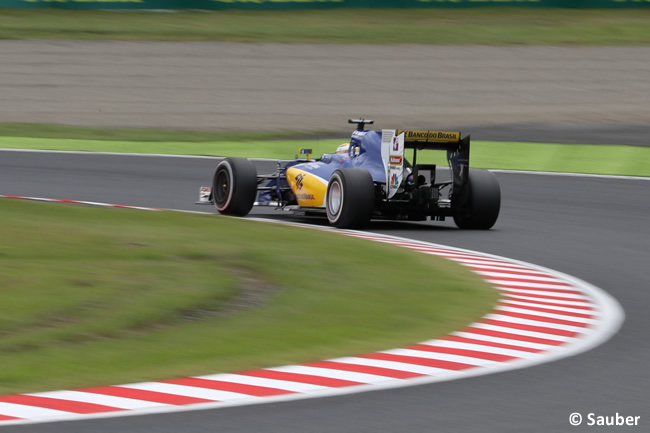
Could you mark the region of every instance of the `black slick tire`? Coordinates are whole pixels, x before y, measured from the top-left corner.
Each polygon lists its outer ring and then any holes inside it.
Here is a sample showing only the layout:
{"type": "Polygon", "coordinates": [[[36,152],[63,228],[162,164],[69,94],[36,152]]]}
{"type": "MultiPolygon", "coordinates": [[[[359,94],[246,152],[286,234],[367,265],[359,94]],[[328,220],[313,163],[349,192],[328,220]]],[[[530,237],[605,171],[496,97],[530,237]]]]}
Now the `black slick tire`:
{"type": "Polygon", "coordinates": [[[336,170],[329,179],[326,198],[326,211],[328,220],[331,225],[340,228],[356,229],[365,227],[369,222],[373,214],[375,197],[374,183],[370,173],[365,170],[348,168],[336,170]]]}
{"type": "Polygon", "coordinates": [[[462,229],[486,230],[493,227],[499,216],[501,200],[500,186],[496,177],[493,173],[486,170],[470,170],[468,174],[468,183],[464,202],[456,211],[453,217],[456,225],[462,229]]]}
{"type": "Polygon", "coordinates": [[[244,158],[226,158],[218,164],[213,178],[212,193],[215,206],[220,214],[235,216],[244,216],[249,213],[254,203],[257,196],[257,174],[255,166],[248,160],[244,158]]]}

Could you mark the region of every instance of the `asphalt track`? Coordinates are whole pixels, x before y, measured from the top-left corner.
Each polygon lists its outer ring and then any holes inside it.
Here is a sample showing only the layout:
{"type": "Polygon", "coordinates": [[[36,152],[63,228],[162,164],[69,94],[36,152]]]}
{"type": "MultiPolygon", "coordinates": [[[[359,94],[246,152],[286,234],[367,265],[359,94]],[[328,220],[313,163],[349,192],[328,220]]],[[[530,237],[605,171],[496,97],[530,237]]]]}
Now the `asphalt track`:
{"type": "MultiPolygon", "coordinates": [[[[650,52],[649,48],[511,47],[457,47],[299,46],[280,44],[180,44],[51,41],[0,41],[0,119],[4,122],[46,122],[95,126],[158,127],[223,130],[345,130],[347,116],[375,117],[378,127],[443,127],[471,133],[473,138],[647,145],[650,134],[650,52]]],[[[498,174],[503,193],[502,215],[494,230],[487,232],[461,232],[449,224],[374,223],[371,230],[517,258],[574,275],[610,292],[626,310],[626,321],[616,337],[592,351],[571,358],[523,370],[444,383],[340,397],[206,411],[62,423],[5,427],[5,431],[34,432],[219,432],[516,432],[609,431],[613,428],[570,427],[570,413],[641,416],[640,426],[625,429],[645,432],[649,421],[650,349],[647,340],[650,278],[647,271],[650,254],[650,186],[648,181],[543,176],[524,174],[498,174]]],[[[0,194],[97,201],[156,207],[209,210],[195,205],[198,186],[208,184],[214,160],[0,152],[0,194]]]]}
{"type": "MultiPolygon", "coordinates": [[[[650,249],[650,236],[646,225],[650,195],[649,181],[499,173],[503,194],[502,214],[496,228],[487,232],[459,231],[450,223],[404,223],[374,222],[371,231],[419,239],[517,258],[571,274],[605,289],[622,303],[627,319],[617,336],[598,348],[575,357],[527,369],[451,382],[339,397],[234,408],[160,415],[7,427],[6,431],[34,432],[105,431],[155,432],[252,431],[302,432],[349,431],[469,432],[582,431],[569,425],[568,418],[571,412],[641,416],[640,431],[650,415],[647,366],[650,359],[650,349],[646,341],[650,280],[646,271],[650,249]]],[[[214,159],[0,152],[0,184],[5,194],[97,201],[203,211],[212,209],[194,204],[198,187],[209,179],[215,163],[214,159]]],[[[279,218],[294,219],[289,214],[280,214],[279,218]]],[[[596,427],[584,427],[585,431],[599,431],[596,427]]]]}

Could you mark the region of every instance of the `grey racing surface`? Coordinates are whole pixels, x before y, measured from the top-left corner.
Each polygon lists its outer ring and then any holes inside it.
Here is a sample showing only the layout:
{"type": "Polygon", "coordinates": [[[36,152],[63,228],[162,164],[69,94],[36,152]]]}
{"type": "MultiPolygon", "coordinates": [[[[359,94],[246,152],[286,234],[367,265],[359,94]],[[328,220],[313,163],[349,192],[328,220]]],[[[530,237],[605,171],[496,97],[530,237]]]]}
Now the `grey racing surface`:
{"type": "MultiPolygon", "coordinates": [[[[627,318],[620,332],[602,346],[581,355],[522,370],[436,384],[344,396],[211,410],[5,427],[2,431],[29,432],[248,432],[513,432],[612,431],[612,427],[570,426],[569,415],[574,412],[599,416],[641,416],[638,427],[619,427],[631,431],[646,431],[650,418],[648,403],[650,396],[650,347],[647,343],[647,331],[650,327],[650,278],[647,271],[650,255],[650,231],[648,227],[650,180],[585,178],[528,174],[498,173],[503,197],[501,217],[492,231],[461,231],[450,222],[434,223],[373,222],[368,230],[492,253],[523,260],[574,275],[606,290],[622,304],[627,318]]],[[[3,194],[79,200],[211,212],[216,212],[212,206],[195,205],[200,185],[209,185],[216,159],[0,151],[0,182],[3,194]]],[[[311,221],[282,212],[256,211],[255,215],[294,221],[311,221]]],[[[272,163],[259,164],[259,172],[272,169],[272,163]]],[[[125,212],[116,208],[106,212],[125,212]]]]}

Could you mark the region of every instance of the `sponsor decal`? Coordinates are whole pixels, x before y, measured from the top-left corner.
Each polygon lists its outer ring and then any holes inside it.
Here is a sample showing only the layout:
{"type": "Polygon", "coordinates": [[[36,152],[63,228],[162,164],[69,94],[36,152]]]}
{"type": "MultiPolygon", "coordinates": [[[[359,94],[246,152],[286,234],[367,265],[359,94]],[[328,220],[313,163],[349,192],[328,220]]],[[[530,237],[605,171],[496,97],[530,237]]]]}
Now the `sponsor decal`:
{"type": "Polygon", "coordinates": [[[200,187],[200,201],[208,201],[212,191],[212,188],[210,187],[200,187]]]}
{"type": "Polygon", "coordinates": [[[460,141],[460,132],[429,131],[409,130],[411,131],[403,131],[405,135],[405,139],[408,141],[460,141]]]}
{"type": "Polygon", "coordinates": [[[309,194],[301,193],[296,195],[296,198],[300,200],[315,200],[315,198],[314,194],[309,194]]]}
{"type": "Polygon", "coordinates": [[[288,182],[296,197],[298,206],[317,207],[323,206],[325,196],[328,182],[315,174],[309,173],[303,170],[313,166],[316,171],[321,164],[319,163],[312,163],[310,164],[300,164],[300,168],[289,167],[286,173],[288,182]]]}
{"type": "Polygon", "coordinates": [[[304,175],[301,173],[295,177],[296,184],[296,188],[299,190],[302,190],[303,184],[304,175]]]}
{"type": "Polygon", "coordinates": [[[200,204],[211,203],[212,189],[211,187],[207,187],[204,186],[200,187],[198,204],[200,204]]]}
{"type": "Polygon", "coordinates": [[[405,134],[402,132],[397,133],[397,130],[382,130],[382,139],[381,143],[382,156],[382,160],[385,166],[386,179],[385,188],[385,192],[388,199],[392,198],[397,192],[403,179],[404,149],[404,142],[405,134]]]}
{"type": "Polygon", "coordinates": [[[365,136],[368,132],[369,131],[362,131],[356,130],[352,132],[352,137],[361,137],[365,136]]]}

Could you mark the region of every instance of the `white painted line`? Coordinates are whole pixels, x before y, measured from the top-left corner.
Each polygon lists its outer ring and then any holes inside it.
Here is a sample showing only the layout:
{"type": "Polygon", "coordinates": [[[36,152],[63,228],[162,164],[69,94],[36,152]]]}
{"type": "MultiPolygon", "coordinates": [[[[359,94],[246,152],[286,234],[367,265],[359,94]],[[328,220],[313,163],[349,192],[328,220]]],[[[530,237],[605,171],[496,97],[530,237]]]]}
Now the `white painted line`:
{"type": "MultiPolygon", "coordinates": [[[[484,280],[488,282],[488,283],[499,286],[507,286],[510,288],[515,289],[521,287],[521,288],[538,289],[550,289],[556,291],[576,292],[576,290],[570,286],[565,284],[563,285],[553,284],[538,282],[532,282],[512,281],[501,279],[495,279],[489,278],[484,280]],[[516,287],[509,287],[514,286],[516,287]]],[[[551,293],[556,293],[552,292],[548,291],[551,293]]]]}
{"type": "Polygon", "coordinates": [[[364,366],[384,368],[430,376],[436,376],[446,372],[447,370],[438,368],[406,363],[402,362],[382,360],[369,358],[357,357],[346,357],[342,358],[331,359],[330,361],[354,364],[364,366]]]}
{"type": "Polygon", "coordinates": [[[217,374],[215,375],[200,376],[199,378],[211,380],[216,380],[243,384],[260,386],[285,390],[300,393],[318,390],[322,390],[328,388],[323,386],[291,381],[272,379],[250,376],[234,374],[217,374]]]}
{"type": "MultiPolygon", "coordinates": [[[[10,403],[0,402],[0,414],[8,416],[38,420],[44,418],[49,419],[69,415],[69,412],[62,411],[25,405],[10,403]]],[[[4,425],[10,422],[2,422],[0,425],[4,425]]]]}
{"type": "MultiPolygon", "coordinates": [[[[165,158],[200,159],[210,159],[219,160],[225,158],[224,156],[181,155],[161,154],[128,153],[110,152],[78,151],[48,150],[24,149],[2,148],[0,152],[15,152],[38,153],[68,154],[85,155],[125,156],[165,158]]],[[[638,176],[614,175],[598,174],[560,172],[534,171],[518,170],[494,169],[487,169],[493,173],[512,174],[521,174],[551,176],[574,177],[598,178],[620,180],[635,180],[650,181],[650,177],[638,176]]],[[[266,162],[274,162],[284,159],[254,158],[247,158],[253,161],[266,162]]]]}
{"type": "Polygon", "coordinates": [[[544,344],[523,340],[519,340],[474,333],[469,330],[467,331],[463,331],[453,332],[452,335],[470,339],[502,344],[510,346],[542,350],[548,350],[551,346],[548,344],[544,344]]]}
{"type": "Polygon", "coordinates": [[[94,393],[77,391],[54,391],[50,392],[44,392],[30,395],[42,397],[47,397],[82,402],[108,406],[113,407],[132,410],[137,409],[157,407],[165,407],[170,405],[160,403],[140,400],[113,396],[94,393]]]}
{"type": "Polygon", "coordinates": [[[508,327],[482,323],[479,322],[471,325],[472,328],[484,329],[487,330],[512,334],[516,334],[522,336],[536,338],[546,340],[551,340],[565,343],[568,342],[573,342],[576,338],[559,335],[543,333],[541,332],[531,331],[508,327]]]}
{"type": "Polygon", "coordinates": [[[488,170],[495,173],[512,174],[522,174],[537,175],[550,176],[573,177],[600,178],[604,179],[625,180],[633,180],[650,181],[650,177],[617,175],[595,174],[585,174],[579,173],[559,172],[533,171],[517,170],[491,169],[488,170]]]}
{"type": "MultiPolygon", "coordinates": [[[[157,154],[125,153],[115,152],[76,151],[52,150],[21,149],[3,148],[5,149],[0,149],[0,152],[14,152],[37,153],[66,154],[95,156],[93,155],[106,156],[150,157],[155,158],[170,158],[193,159],[210,159],[219,160],[225,157],[209,156],[185,155],[157,154]]],[[[260,159],[260,161],[267,161],[264,159],[260,159]]]]}
{"type": "Polygon", "coordinates": [[[575,332],[584,332],[586,326],[581,326],[577,324],[573,326],[564,324],[560,324],[539,320],[526,319],[511,316],[492,313],[484,317],[484,319],[495,320],[516,324],[535,326],[553,329],[575,332]]]}
{"type": "Polygon", "coordinates": [[[363,383],[375,383],[393,379],[383,376],[339,370],[299,365],[294,365],[292,366],[288,366],[268,368],[266,370],[312,375],[363,383]]]}
{"type": "Polygon", "coordinates": [[[583,301],[588,302],[588,298],[582,295],[569,293],[557,292],[550,292],[542,290],[531,290],[506,287],[498,285],[494,285],[501,291],[507,293],[511,293],[517,295],[526,295],[551,296],[565,299],[568,301],[583,301]]]}
{"type": "Polygon", "coordinates": [[[493,346],[447,340],[431,340],[431,341],[420,343],[436,347],[441,347],[453,349],[469,350],[513,357],[530,359],[541,356],[539,354],[518,350],[502,348],[493,346]]]}
{"type": "Polygon", "coordinates": [[[597,319],[584,318],[580,317],[568,316],[559,311],[557,313],[539,312],[531,310],[520,308],[504,306],[498,306],[494,308],[498,312],[510,312],[514,313],[525,314],[532,317],[537,317],[543,323],[548,323],[543,321],[544,318],[557,319],[565,321],[570,322],[589,324],[593,324],[597,323],[597,319]]]}
{"type": "Polygon", "coordinates": [[[435,352],[431,352],[424,350],[400,349],[393,349],[391,350],[381,351],[381,353],[427,359],[444,361],[456,363],[472,365],[477,367],[495,364],[497,362],[488,360],[465,356],[448,354],[435,352]]]}
{"type": "Polygon", "coordinates": [[[475,272],[478,273],[482,270],[485,272],[490,272],[490,271],[503,273],[507,275],[512,275],[515,273],[521,273],[522,275],[539,276],[548,276],[545,273],[533,270],[528,269],[524,269],[520,267],[515,267],[504,265],[473,265],[465,264],[469,267],[475,272]]]}
{"type": "Polygon", "coordinates": [[[196,387],[173,384],[157,382],[147,382],[143,383],[136,383],[118,386],[121,388],[133,389],[163,393],[197,398],[218,401],[222,401],[246,398],[253,398],[252,396],[244,394],[196,387]]]}
{"type": "MultiPolygon", "coordinates": [[[[539,306],[546,307],[548,303],[560,306],[591,307],[588,298],[574,298],[550,299],[547,297],[541,297],[538,292],[522,293],[519,291],[512,291],[509,293],[503,293],[503,295],[507,301],[514,301],[516,300],[530,302],[540,302],[539,306]],[[544,305],[540,303],[544,301],[544,305]]],[[[580,309],[579,311],[590,312],[594,310],[586,309],[580,309]]]]}
{"type": "Polygon", "coordinates": [[[555,305],[541,304],[539,303],[516,300],[518,298],[509,298],[501,300],[501,302],[504,306],[498,308],[506,308],[505,305],[513,306],[509,308],[521,309],[523,311],[535,311],[527,309],[527,307],[540,308],[547,310],[557,311],[559,315],[563,312],[570,313],[574,313],[591,316],[591,317],[599,315],[598,311],[575,308],[571,308],[570,306],[563,306],[559,304],[555,305]]]}
{"type": "Polygon", "coordinates": [[[487,278],[488,281],[497,281],[501,282],[505,278],[516,278],[539,282],[541,283],[548,282],[561,282],[558,279],[551,276],[547,276],[538,274],[528,275],[522,275],[505,272],[483,271],[473,271],[476,273],[487,278]]]}

